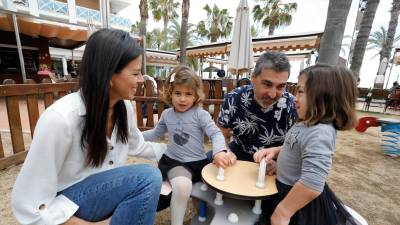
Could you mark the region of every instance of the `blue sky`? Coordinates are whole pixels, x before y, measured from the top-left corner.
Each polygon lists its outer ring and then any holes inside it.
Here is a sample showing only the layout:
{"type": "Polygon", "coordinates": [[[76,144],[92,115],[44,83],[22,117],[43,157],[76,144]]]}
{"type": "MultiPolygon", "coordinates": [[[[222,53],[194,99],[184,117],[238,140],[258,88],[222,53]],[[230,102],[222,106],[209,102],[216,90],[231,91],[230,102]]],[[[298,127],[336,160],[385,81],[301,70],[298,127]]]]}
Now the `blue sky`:
{"type": "MultiPolygon", "coordinates": [[[[297,2],[298,6],[297,12],[293,16],[293,21],[290,26],[276,30],[274,34],[291,34],[315,31],[324,31],[329,0],[283,0],[283,2],[297,2]]],[[[195,24],[206,18],[206,13],[203,9],[205,4],[211,5],[215,4],[220,8],[228,8],[230,16],[234,17],[236,13],[236,8],[240,0],[191,0],[189,22],[195,24]]],[[[374,50],[370,50],[365,53],[363,64],[360,73],[361,81],[360,86],[365,87],[371,87],[375,78],[379,63],[379,57],[371,58],[378,52],[374,50]]],[[[388,27],[390,16],[391,0],[381,0],[379,4],[371,32],[378,30],[380,26],[388,27]]],[[[347,20],[345,35],[352,36],[359,0],[353,0],[347,20]]],[[[123,10],[120,14],[129,18],[133,21],[140,21],[139,7],[139,0],[133,0],[131,6],[123,10]]],[[[390,88],[393,81],[395,81],[400,73],[400,69],[393,65],[388,87],[390,88]]],[[[162,28],[162,21],[158,22],[153,21],[150,13],[148,24],[148,30],[158,27],[162,28]]],[[[294,81],[297,80],[296,70],[294,70],[290,80],[294,81]]],[[[248,3],[251,8],[257,3],[253,0],[248,0],[248,3]]],[[[352,38],[345,38],[343,43],[350,44],[352,38]]],[[[267,29],[263,29],[260,36],[267,36],[267,29]]],[[[347,59],[349,51],[346,48],[346,55],[340,54],[347,59]]],[[[385,76],[388,78],[389,68],[385,76]]],[[[180,15],[180,6],[178,12],[180,15]]],[[[399,33],[399,27],[396,32],[399,33]]]]}

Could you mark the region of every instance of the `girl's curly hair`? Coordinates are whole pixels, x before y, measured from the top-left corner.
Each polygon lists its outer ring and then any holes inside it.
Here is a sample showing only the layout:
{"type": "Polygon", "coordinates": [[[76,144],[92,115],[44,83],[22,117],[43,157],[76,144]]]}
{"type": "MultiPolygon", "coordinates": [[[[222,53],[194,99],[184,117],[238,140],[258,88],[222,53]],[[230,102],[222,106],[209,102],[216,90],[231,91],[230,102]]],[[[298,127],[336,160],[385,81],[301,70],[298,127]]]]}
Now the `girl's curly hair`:
{"type": "Polygon", "coordinates": [[[173,69],[171,73],[167,78],[162,92],[164,101],[168,104],[172,106],[172,93],[175,85],[184,85],[194,90],[195,94],[195,101],[194,105],[199,105],[204,100],[205,96],[203,90],[203,85],[201,80],[191,68],[187,66],[183,65],[179,65],[173,69]]]}

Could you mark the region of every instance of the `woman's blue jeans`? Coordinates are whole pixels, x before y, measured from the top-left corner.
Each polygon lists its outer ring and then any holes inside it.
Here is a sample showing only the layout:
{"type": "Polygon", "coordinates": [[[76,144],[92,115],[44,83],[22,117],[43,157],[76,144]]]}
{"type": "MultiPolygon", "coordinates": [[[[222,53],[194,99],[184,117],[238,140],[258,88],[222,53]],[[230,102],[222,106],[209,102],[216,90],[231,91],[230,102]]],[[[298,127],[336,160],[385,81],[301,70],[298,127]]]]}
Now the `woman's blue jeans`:
{"type": "Polygon", "coordinates": [[[160,193],[162,178],[159,170],[151,165],[141,164],[136,164],[117,168],[95,174],[88,177],[82,181],[58,193],[65,196],[77,204],[80,207],[74,216],[87,221],[95,222],[107,219],[112,216],[110,225],[152,225],[154,222],[154,218],[160,193]]]}

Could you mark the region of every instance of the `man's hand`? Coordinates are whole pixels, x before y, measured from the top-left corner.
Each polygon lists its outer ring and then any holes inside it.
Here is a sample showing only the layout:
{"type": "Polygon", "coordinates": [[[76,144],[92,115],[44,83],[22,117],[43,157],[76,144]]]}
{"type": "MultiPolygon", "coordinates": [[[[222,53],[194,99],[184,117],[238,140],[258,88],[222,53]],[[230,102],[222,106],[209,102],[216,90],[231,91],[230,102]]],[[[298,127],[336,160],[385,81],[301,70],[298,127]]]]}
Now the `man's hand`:
{"type": "Polygon", "coordinates": [[[226,151],[221,151],[214,155],[213,159],[213,163],[218,167],[221,167],[225,169],[227,167],[234,165],[236,161],[236,155],[230,151],[224,152],[226,151]]]}

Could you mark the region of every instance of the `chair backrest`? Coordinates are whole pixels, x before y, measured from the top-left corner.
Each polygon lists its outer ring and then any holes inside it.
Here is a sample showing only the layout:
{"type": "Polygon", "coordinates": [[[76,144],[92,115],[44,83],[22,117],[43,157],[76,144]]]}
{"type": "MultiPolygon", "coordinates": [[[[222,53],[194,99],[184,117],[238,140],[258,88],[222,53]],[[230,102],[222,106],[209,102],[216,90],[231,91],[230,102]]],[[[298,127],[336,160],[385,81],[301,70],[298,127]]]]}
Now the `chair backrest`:
{"type": "Polygon", "coordinates": [[[371,93],[369,91],[369,88],[363,88],[359,87],[358,90],[358,97],[365,97],[369,94],[367,93],[371,93]]]}
{"type": "Polygon", "coordinates": [[[377,89],[377,88],[372,90],[372,98],[375,99],[387,99],[388,95],[390,94],[390,90],[386,89],[377,89]]]}
{"type": "Polygon", "coordinates": [[[390,97],[393,99],[400,99],[400,88],[396,88],[394,94],[390,97]]]}

